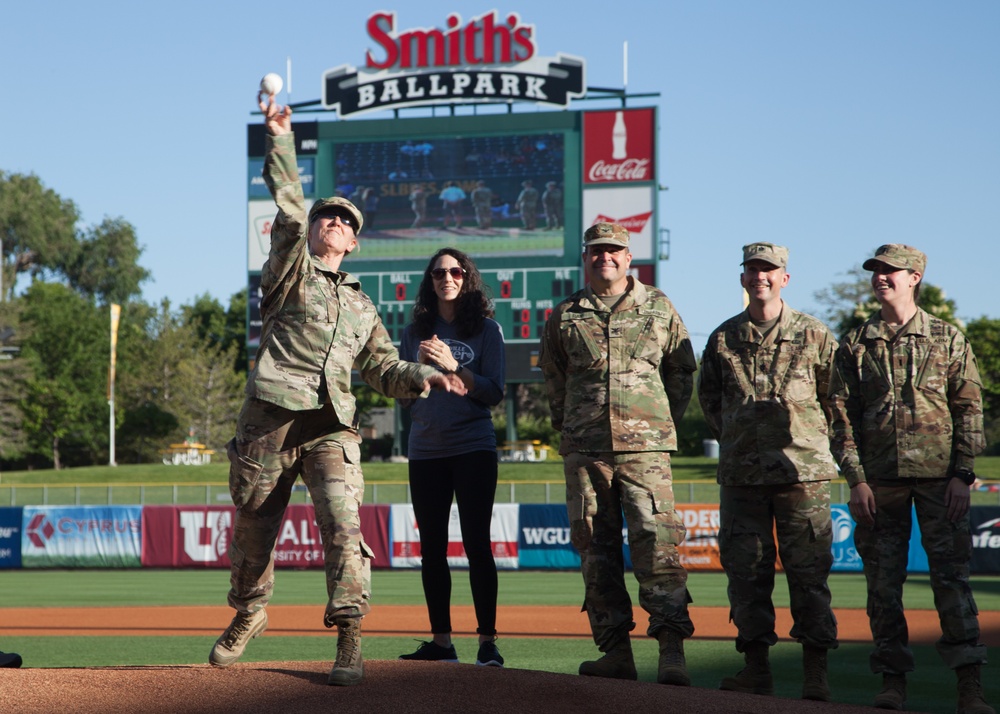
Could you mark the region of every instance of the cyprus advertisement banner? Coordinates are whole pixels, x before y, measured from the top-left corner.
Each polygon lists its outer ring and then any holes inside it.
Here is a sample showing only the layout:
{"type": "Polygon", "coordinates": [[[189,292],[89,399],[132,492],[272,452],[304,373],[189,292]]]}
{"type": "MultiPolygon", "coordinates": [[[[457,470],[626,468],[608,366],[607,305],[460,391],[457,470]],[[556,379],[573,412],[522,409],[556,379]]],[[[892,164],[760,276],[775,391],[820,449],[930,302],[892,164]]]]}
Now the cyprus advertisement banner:
{"type": "MultiPolygon", "coordinates": [[[[391,564],[393,568],[409,568],[420,567],[420,552],[419,531],[411,504],[392,504],[391,509],[391,539],[392,555],[391,564]]],[[[492,548],[497,567],[501,569],[517,569],[519,565],[518,558],[518,520],[519,504],[498,504],[493,507],[491,530],[492,548]]],[[[451,567],[469,567],[463,546],[457,505],[453,504],[450,517],[449,530],[448,562],[451,567]]]]}
{"type": "Polygon", "coordinates": [[[22,563],[24,568],[72,568],[85,567],[108,568],[140,568],[141,540],[141,506],[110,506],[42,507],[27,506],[23,508],[22,529],[22,563]]]}

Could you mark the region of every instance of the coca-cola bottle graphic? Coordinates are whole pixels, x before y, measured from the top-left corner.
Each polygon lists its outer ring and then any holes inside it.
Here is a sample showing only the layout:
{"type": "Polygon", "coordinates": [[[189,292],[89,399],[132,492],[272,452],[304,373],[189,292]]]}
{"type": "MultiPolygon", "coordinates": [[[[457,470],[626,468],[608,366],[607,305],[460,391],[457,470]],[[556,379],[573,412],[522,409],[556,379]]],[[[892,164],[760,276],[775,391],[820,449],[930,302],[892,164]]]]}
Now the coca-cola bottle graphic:
{"type": "Polygon", "coordinates": [[[612,132],[612,158],[616,160],[626,159],[627,155],[626,145],[627,139],[627,132],[624,118],[623,111],[617,111],[615,117],[612,132]]]}

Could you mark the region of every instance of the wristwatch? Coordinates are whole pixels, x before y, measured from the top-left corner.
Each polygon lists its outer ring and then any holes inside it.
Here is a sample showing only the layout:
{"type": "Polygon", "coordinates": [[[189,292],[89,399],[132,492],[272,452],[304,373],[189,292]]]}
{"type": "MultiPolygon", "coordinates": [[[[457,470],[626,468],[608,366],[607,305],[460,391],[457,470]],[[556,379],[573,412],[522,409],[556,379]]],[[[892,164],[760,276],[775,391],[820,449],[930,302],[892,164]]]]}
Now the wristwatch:
{"type": "Polygon", "coordinates": [[[966,469],[958,469],[952,472],[952,478],[956,478],[960,480],[968,486],[973,485],[977,478],[973,471],[966,469]]]}

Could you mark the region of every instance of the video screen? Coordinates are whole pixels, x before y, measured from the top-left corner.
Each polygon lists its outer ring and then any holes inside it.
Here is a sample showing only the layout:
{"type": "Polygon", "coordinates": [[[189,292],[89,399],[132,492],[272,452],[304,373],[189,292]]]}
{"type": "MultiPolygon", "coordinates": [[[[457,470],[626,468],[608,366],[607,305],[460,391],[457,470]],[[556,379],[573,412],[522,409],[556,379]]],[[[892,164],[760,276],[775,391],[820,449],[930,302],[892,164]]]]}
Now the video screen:
{"type": "Polygon", "coordinates": [[[556,256],[564,255],[564,135],[560,133],[532,133],[515,135],[415,138],[401,140],[345,143],[334,146],[336,194],[350,199],[365,215],[359,260],[425,259],[443,246],[453,246],[477,257],[556,256]]]}

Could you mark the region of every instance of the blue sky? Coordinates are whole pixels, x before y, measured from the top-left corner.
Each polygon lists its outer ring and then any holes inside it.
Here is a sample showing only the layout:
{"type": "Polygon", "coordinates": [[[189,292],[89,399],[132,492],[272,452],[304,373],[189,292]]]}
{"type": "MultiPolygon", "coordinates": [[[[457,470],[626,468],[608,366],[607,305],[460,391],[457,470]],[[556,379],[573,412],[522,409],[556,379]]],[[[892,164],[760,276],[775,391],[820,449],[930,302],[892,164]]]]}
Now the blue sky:
{"type": "Polygon", "coordinates": [[[85,226],[119,215],[134,225],[144,252],[140,261],[153,274],[142,295],[148,302],[169,298],[175,307],[208,292],[225,304],[246,280],[246,133],[260,76],[293,63],[292,101],[319,99],[322,72],[342,64],[360,65],[373,43],[365,32],[364,22],[374,10],[396,10],[400,28],[441,27],[451,11],[467,19],[496,8],[535,25],[540,55],[566,53],[586,59],[589,86],[621,87],[623,42],[629,42],[628,89],[656,93],[660,119],[659,180],[670,188],[661,194],[659,223],[671,231],[673,249],[660,279],[692,333],[699,351],[712,328],[742,307],[738,277],[741,245],[765,239],[789,246],[791,282],[783,294],[791,306],[814,313],[813,293],[839,280],[884,242],[908,242],[929,254],[928,279],[958,303],[960,317],[1000,316],[995,277],[1000,249],[1000,4],[992,0],[930,1],[630,1],[555,0],[521,5],[429,0],[380,5],[324,2],[56,2],[38,0],[6,7],[0,55],[7,85],[0,121],[0,170],[38,175],[45,185],[78,204],[85,226]]]}

